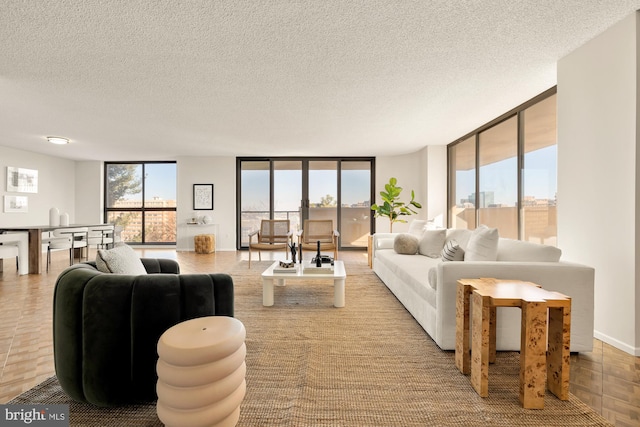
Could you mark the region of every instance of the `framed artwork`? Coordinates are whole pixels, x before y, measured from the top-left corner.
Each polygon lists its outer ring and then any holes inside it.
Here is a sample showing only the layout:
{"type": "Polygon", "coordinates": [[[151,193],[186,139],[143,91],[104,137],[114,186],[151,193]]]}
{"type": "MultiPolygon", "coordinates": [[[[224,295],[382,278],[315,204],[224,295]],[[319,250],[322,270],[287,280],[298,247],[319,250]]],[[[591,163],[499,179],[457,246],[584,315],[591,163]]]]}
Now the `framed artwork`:
{"type": "Polygon", "coordinates": [[[6,181],[7,191],[12,192],[38,193],[38,171],[36,170],[7,166],[7,179],[6,181]]]}
{"type": "Polygon", "coordinates": [[[28,213],[28,197],[24,196],[10,196],[4,195],[4,213],[28,213]]]}
{"type": "Polygon", "coordinates": [[[213,192],[214,184],[193,184],[193,210],[213,210],[213,192]]]}

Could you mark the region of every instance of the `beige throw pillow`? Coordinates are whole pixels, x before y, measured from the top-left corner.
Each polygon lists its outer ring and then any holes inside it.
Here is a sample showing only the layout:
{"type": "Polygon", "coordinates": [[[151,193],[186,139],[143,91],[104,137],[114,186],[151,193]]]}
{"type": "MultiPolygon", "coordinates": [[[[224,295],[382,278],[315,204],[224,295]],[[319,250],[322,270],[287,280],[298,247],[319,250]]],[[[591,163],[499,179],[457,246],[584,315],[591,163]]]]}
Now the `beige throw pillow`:
{"type": "Polygon", "coordinates": [[[419,241],[417,237],[411,234],[403,233],[396,236],[394,240],[394,249],[396,253],[400,254],[415,255],[418,250],[418,245],[419,241]]]}

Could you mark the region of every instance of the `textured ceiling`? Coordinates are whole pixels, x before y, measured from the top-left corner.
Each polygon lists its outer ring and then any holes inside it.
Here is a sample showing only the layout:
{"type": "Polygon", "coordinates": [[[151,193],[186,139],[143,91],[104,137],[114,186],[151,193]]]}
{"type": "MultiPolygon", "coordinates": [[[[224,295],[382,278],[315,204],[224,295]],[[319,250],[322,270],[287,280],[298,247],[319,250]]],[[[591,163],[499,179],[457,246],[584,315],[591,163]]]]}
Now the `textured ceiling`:
{"type": "Polygon", "coordinates": [[[421,0],[200,0],[1,0],[0,9],[0,145],[74,159],[117,160],[162,160],[182,156],[391,155],[413,152],[427,145],[448,143],[556,84],[556,61],[639,8],[640,0],[421,0]],[[44,142],[47,135],[69,137],[73,144],[58,147],[44,142]]]}

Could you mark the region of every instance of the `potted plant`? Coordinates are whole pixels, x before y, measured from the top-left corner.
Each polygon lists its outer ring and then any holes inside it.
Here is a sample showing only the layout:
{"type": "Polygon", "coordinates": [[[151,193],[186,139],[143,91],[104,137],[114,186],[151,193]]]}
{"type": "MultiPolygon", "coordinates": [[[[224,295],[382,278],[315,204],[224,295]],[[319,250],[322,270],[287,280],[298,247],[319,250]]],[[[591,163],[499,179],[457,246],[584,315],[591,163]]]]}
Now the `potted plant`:
{"type": "Polygon", "coordinates": [[[407,221],[401,217],[418,213],[412,208],[422,208],[421,204],[415,200],[415,194],[413,190],[411,192],[411,200],[406,204],[398,200],[403,188],[397,186],[397,179],[394,177],[390,177],[389,183],[385,184],[385,191],[380,192],[383,201],[383,205],[373,204],[370,209],[376,212],[373,216],[377,217],[381,216],[389,218],[390,224],[389,232],[392,232],[393,223],[398,222],[406,223],[407,221]]]}

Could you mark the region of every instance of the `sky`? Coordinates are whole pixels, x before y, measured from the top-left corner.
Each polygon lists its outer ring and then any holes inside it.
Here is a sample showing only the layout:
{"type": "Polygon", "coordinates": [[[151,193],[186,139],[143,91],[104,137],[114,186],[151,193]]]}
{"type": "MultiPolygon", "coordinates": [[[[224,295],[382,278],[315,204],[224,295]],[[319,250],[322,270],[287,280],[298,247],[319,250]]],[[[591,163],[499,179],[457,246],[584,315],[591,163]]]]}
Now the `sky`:
{"type": "MultiPolygon", "coordinates": [[[[532,196],[538,199],[554,199],[557,191],[557,145],[553,145],[526,154],[524,160],[525,164],[524,171],[524,197],[532,196]]],[[[481,167],[480,174],[480,192],[494,192],[494,203],[502,203],[514,206],[517,198],[517,159],[514,157],[481,167]]],[[[466,199],[475,192],[475,170],[457,172],[456,200],[458,203],[462,199],[466,199]]]]}
{"type": "MultiPolygon", "coordinates": [[[[299,209],[302,192],[302,172],[298,170],[277,170],[274,179],[275,210],[284,210],[295,211],[299,209]]],[[[269,210],[269,171],[245,170],[242,173],[242,209],[269,210]]],[[[342,170],[342,203],[348,205],[370,200],[370,170],[342,170]]],[[[321,198],[329,194],[335,198],[337,194],[337,170],[311,170],[309,174],[309,197],[310,203],[319,203],[321,198]]]]}

